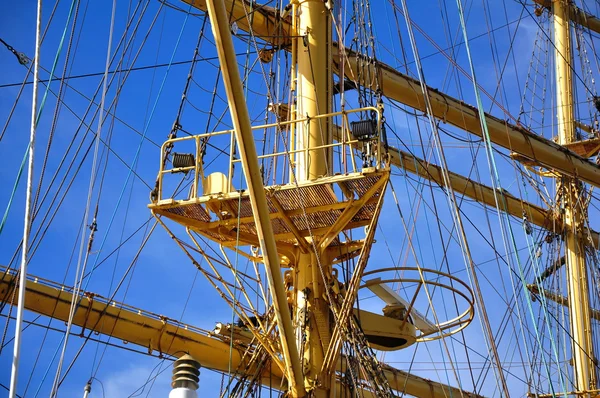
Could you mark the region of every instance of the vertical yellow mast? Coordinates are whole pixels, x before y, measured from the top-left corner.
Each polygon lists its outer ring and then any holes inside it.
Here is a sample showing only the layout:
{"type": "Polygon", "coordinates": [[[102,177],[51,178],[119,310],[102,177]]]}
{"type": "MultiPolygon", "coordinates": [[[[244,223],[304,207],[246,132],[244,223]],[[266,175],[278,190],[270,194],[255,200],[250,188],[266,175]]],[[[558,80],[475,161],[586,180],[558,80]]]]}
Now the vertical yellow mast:
{"type": "MultiPolygon", "coordinates": [[[[582,189],[578,180],[570,177],[562,177],[557,183],[557,191],[562,194],[564,209],[566,274],[567,279],[570,315],[570,329],[572,337],[572,356],[576,386],[579,392],[596,389],[596,377],[592,338],[587,271],[585,257],[584,244],[578,236],[578,231],[582,230],[587,213],[582,204],[581,197],[582,189]]],[[[553,0],[556,77],[557,111],[559,142],[563,146],[576,140],[575,133],[573,102],[572,59],[571,49],[569,5],[566,0],[553,0]]]]}
{"type": "MultiPolygon", "coordinates": [[[[330,340],[330,322],[328,305],[325,299],[323,277],[329,278],[331,274],[331,265],[312,250],[298,256],[294,272],[296,303],[294,315],[297,333],[296,337],[305,376],[305,385],[308,389],[315,388],[314,392],[317,397],[326,397],[332,380],[319,380],[319,375],[330,340]]],[[[311,117],[331,112],[331,73],[329,60],[331,53],[331,35],[329,2],[321,0],[293,0],[297,30],[296,56],[297,62],[297,118],[311,117]]],[[[332,143],[330,123],[325,117],[307,122],[303,122],[296,126],[296,160],[295,177],[298,182],[309,181],[328,174],[331,168],[326,149],[314,149],[332,143]]],[[[315,248],[314,241],[310,248],[315,248]]]]}
{"type": "MultiPolygon", "coordinates": [[[[318,0],[294,0],[298,5],[297,26],[299,39],[297,45],[297,113],[299,118],[316,116],[320,114],[329,114],[331,109],[331,73],[329,59],[331,55],[331,41],[330,12],[328,8],[328,1],[318,0]]],[[[297,160],[296,177],[299,182],[310,180],[326,175],[329,167],[326,150],[310,150],[331,143],[331,130],[327,119],[323,118],[305,123],[301,126],[297,126],[296,149],[305,151],[298,153],[297,160]]]]}

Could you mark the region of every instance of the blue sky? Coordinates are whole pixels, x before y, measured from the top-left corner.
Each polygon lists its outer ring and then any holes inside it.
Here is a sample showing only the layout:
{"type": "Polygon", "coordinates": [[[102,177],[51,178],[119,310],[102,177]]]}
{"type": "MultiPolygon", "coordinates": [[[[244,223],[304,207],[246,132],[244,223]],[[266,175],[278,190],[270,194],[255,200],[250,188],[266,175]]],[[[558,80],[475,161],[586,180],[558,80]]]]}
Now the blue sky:
{"type": "MultiPolygon", "coordinates": [[[[100,146],[101,167],[107,169],[100,196],[98,183],[94,189],[94,207],[99,196],[98,227],[89,266],[102,259],[148,220],[149,185],[153,187],[160,160],[158,147],[168,135],[176,117],[189,66],[188,64],[131,72],[113,114],[107,118],[101,133],[114,152],[106,156],[106,146],[100,146]],[[135,175],[129,174],[135,160],[135,175]]],[[[232,319],[231,311],[162,228],[158,227],[140,254],[134,273],[114,299],[207,329],[232,319]]],[[[496,71],[510,53],[499,100],[512,114],[517,116],[538,26],[529,17],[517,22],[523,7],[517,2],[465,2],[468,32],[479,85],[494,94],[498,79],[496,71]],[[493,41],[484,33],[495,28],[493,41]],[[510,40],[518,25],[518,33],[512,45],[510,40]],[[492,58],[491,47],[497,51],[497,58],[492,58]]],[[[409,230],[415,228],[416,257],[407,245],[398,209],[389,190],[369,268],[416,263],[431,268],[447,267],[442,261],[448,230],[438,232],[431,204],[435,201],[440,218],[448,229],[452,224],[446,197],[438,188],[432,194],[422,181],[403,177],[400,173],[391,181],[409,230]],[[418,199],[421,192],[428,198],[424,204],[418,199]]],[[[91,153],[83,162],[61,206],[30,261],[29,273],[72,285],[91,170],[91,153]]],[[[142,66],[191,60],[204,17],[193,15],[150,1],[127,59],[130,65],[155,15],[159,15],[134,66],[142,66]]],[[[512,296],[511,274],[504,263],[494,261],[495,255],[485,240],[495,238],[500,256],[508,251],[501,242],[499,220],[493,209],[489,214],[469,201],[461,206],[473,224],[464,222],[474,261],[482,264],[479,273],[493,330],[497,330],[507,307],[498,296],[512,296]],[[474,225],[483,229],[483,237],[474,229],[474,225]]],[[[473,388],[465,363],[466,354],[459,342],[468,341],[470,361],[483,362],[487,351],[478,317],[456,340],[446,340],[448,348],[438,342],[417,345],[402,351],[385,355],[385,360],[404,370],[415,357],[412,369],[418,374],[455,385],[457,380],[448,367],[447,349],[458,363],[457,375],[466,390],[473,388]]],[[[67,74],[74,76],[104,71],[111,14],[111,2],[82,2],[78,18],[84,22],[74,47],[67,74]]],[[[170,362],[108,346],[96,376],[105,388],[105,397],[129,396],[152,375],[170,366],[170,362]]],[[[21,394],[30,380],[26,396],[48,395],[57,364],[51,359],[61,340],[62,333],[50,331],[40,352],[44,329],[31,326],[25,331],[19,390],[21,394]]],[[[0,209],[5,210],[28,139],[31,110],[31,86],[26,86],[0,146],[0,180],[5,188],[0,191],[0,209]]],[[[181,121],[184,129],[196,134],[204,133],[217,70],[211,31],[207,25],[199,56],[213,60],[198,62],[188,96],[193,106],[186,105],[181,121]]],[[[462,39],[455,1],[409,2],[411,17],[443,50],[462,39]]],[[[415,33],[428,84],[474,105],[473,86],[421,33],[415,33]]],[[[69,144],[83,147],[68,175],[69,179],[80,162],[97,126],[96,105],[84,120],[93,130],[78,129],[79,119],[62,106],[58,119],[44,179],[42,195],[69,144]]],[[[32,58],[35,39],[35,2],[0,3],[0,38],[32,58]]],[[[147,229],[143,229],[94,272],[85,289],[108,296],[134,257],[147,229]]],[[[398,32],[390,4],[372,4],[378,58],[404,72],[398,32]]],[[[418,144],[420,127],[425,141],[430,141],[425,118],[416,119],[388,104],[385,115],[401,141],[391,136],[391,144],[426,158],[432,154],[418,144]]],[[[469,147],[444,135],[448,165],[452,171],[468,174],[475,156],[482,183],[492,183],[483,146],[469,147]],[[469,151],[479,148],[477,156],[469,151]]],[[[21,238],[25,188],[22,180],[0,238],[0,264],[8,265],[21,238]]],[[[79,396],[104,345],[89,342],[61,388],[60,397],[79,396]]],[[[42,67],[51,69],[72,2],[60,1],[41,53],[42,67]]],[[[81,118],[89,103],[81,94],[91,98],[101,81],[101,76],[71,79],[63,100],[81,118]]],[[[35,182],[39,180],[57,98],[49,93],[38,127],[35,182]]],[[[259,64],[255,67],[248,90],[248,108],[257,125],[263,122],[267,102],[261,94],[265,91],[259,64]]],[[[3,47],[0,53],[0,86],[23,81],[27,70],[3,47]]],[[[522,183],[510,162],[496,155],[503,188],[534,203],[541,203],[532,191],[526,196],[519,190],[522,183]]],[[[499,348],[507,363],[522,361],[513,350],[522,343],[515,313],[499,348]]],[[[113,49],[124,31],[128,14],[138,3],[118,2],[114,30],[113,49]]],[[[468,281],[459,246],[454,241],[448,248],[448,267],[462,279],[468,281]]],[[[0,88],[0,120],[5,121],[18,94],[19,86],[0,88]]],[[[217,396],[221,376],[203,369],[201,379],[201,396],[217,396]]],[[[165,369],[150,390],[146,389],[139,395],[158,397],[168,394],[170,369],[165,369]]],[[[8,386],[12,348],[10,344],[2,349],[0,382],[8,386]]],[[[530,246],[519,220],[512,220],[518,250],[530,246]]],[[[218,84],[214,115],[227,111],[223,86],[218,84]]],[[[491,369],[480,391],[489,396],[498,395],[491,369]]],[[[73,358],[83,340],[71,337],[66,356],[66,364],[73,358]]],[[[455,48],[456,62],[467,71],[469,66],[463,45],[455,48]]],[[[218,125],[212,117],[209,129],[222,130],[231,125],[228,113],[218,125]]],[[[527,388],[510,376],[511,393],[523,395],[527,388]]],[[[120,75],[107,92],[106,106],[114,100],[120,75]]],[[[43,10],[43,27],[47,26],[53,4],[47,1],[43,10]]],[[[399,16],[399,31],[408,50],[406,24],[399,16]]],[[[56,75],[62,75],[67,41],[56,67],[56,75]]],[[[42,217],[57,189],[54,185],[48,199],[40,206],[42,217]]],[[[378,313],[381,304],[365,298],[364,305],[378,313]]],[[[525,301],[518,301],[525,322],[529,320],[525,301]]],[[[518,377],[524,377],[523,367],[507,365],[518,377]]],[[[469,137],[455,128],[443,127],[462,138],[469,137]]],[[[237,50],[244,53],[249,47],[237,39],[237,50]]],[[[98,383],[94,383],[93,397],[102,397],[98,383]]],[[[420,311],[427,312],[427,300],[419,299],[420,311]]],[[[491,113],[503,118],[509,118],[494,106],[491,113]]],[[[433,301],[443,309],[442,296],[436,295],[433,301]]],[[[519,259],[524,265],[529,255],[524,249],[519,259]]],[[[33,232],[42,226],[40,217],[33,223],[33,232]]],[[[64,330],[63,322],[52,321],[52,326],[64,330]]],[[[14,334],[14,323],[9,323],[8,338],[14,334]]],[[[413,53],[407,50],[406,59],[414,61],[413,53]]],[[[483,98],[485,108],[490,110],[490,100],[483,98]]],[[[417,76],[412,62],[408,73],[417,76]]],[[[190,7],[182,3],[173,3],[186,10],[190,7]]],[[[56,92],[60,84],[53,82],[51,88],[56,92]]],[[[35,320],[35,314],[27,314],[26,320],[35,320]]],[[[257,59],[253,54],[248,58],[251,65],[257,59]]],[[[40,100],[46,88],[40,85],[40,100]]],[[[552,135],[550,127],[542,133],[552,135]]],[[[66,174],[62,168],[58,180],[66,174]]]]}

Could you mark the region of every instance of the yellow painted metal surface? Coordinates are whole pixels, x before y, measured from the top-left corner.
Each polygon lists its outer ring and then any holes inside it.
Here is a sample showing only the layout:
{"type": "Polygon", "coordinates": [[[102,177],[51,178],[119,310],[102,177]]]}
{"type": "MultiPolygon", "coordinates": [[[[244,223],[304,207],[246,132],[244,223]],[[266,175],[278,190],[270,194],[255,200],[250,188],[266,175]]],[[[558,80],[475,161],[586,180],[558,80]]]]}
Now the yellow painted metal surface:
{"type": "MultiPolygon", "coordinates": [[[[490,141],[514,152],[528,163],[538,165],[563,175],[563,184],[569,184],[567,199],[573,205],[577,202],[579,190],[575,187],[577,178],[596,186],[600,186],[600,167],[564,147],[496,117],[485,114],[490,141]]],[[[296,331],[305,338],[298,344],[305,344],[303,363],[306,388],[316,388],[317,396],[325,396],[332,384],[321,375],[321,386],[312,385],[329,341],[329,317],[317,269],[327,277],[330,272],[329,264],[322,264],[319,258],[305,251],[297,256],[295,288],[296,300],[296,325],[305,317],[303,311],[311,311],[314,315],[307,326],[296,331]]],[[[305,34],[305,50],[296,45],[298,68],[298,108],[300,113],[312,116],[328,112],[331,71],[327,70],[315,80],[313,68],[321,69],[322,65],[330,65],[327,13],[321,0],[305,0],[294,2],[302,9],[297,25],[300,32],[291,32],[291,36],[305,34]],[[319,103],[327,109],[319,111],[319,103]]],[[[483,134],[478,109],[454,98],[427,87],[430,104],[426,109],[419,82],[383,64],[376,65],[364,63],[347,48],[344,69],[347,76],[357,76],[361,68],[373,76],[378,74],[377,84],[383,95],[419,110],[431,112],[438,119],[481,137],[483,134]]],[[[227,75],[238,71],[232,47],[227,41],[225,46],[227,61],[220,44],[225,35],[230,42],[229,26],[225,23],[226,15],[237,21],[240,28],[276,44],[290,44],[290,19],[280,20],[276,11],[267,7],[255,11],[256,6],[244,1],[198,1],[187,1],[200,9],[207,5],[212,13],[216,2],[221,8],[220,22],[211,15],[228,91],[228,97],[236,131],[244,130],[252,138],[249,122],[241,125],[236,119],[244,109],[241,89],[232,88],[227,75]],[[253,14],[251,23],[247,16],[253,14]]],[[[563,225],[573,230],[567,232],[567,267],[572,273],[569,285],[571,304],[581,308],[572,311],[571,320],[572,332],[576,336],[579,355],[588,357],[585,363],[575,351],[576,375],[580,389],[590,389],[595,385],[594,371],[584,371],[582,367],[594,367],[589,358],[593,358],[589,334],[584,322],[578,323],[581,317],[586,317],[586,301],[582,291],[582,284],[587,284],[581,232],[575,231],[581,216],[575,211],[566,211],[563,225]]],[[[524,204],[511,195],[504,196],[501,203],[495,203],[499,195],[488,187],[476,186],[461,175],[451,175],[451,186],[459,192],[461,183],[466,195],[517,216],[523,212],[524,204]]],[[[329,144],[329,127],[313,119],[310,130],[296,129],[296,150],[329,144]]],[[[326,156],[317,153],[312,157],[307,153],[297,153],[296,164],[299,168],[300,181],[315,179],[327,173],[326,156]]],[[[302,396],[303,392],[296,387],[303,381],[298,378],[297,362],[287,347],[293,342],[287,315],[280,324],[283,331],[282,345],[293,396],[302,396]]],[[[266,253],[266,260],[277,258],[277,253],[263,244],[265,239],[275,243],[274,234],[269,228],[262,234],[260,226],[272,226],[268,212],[259,212],[267,208],[261,184],[260,189],[254,188],[263,204],[252,206],[257,218],[259,242],[266,253]]],[[[558,125],[571,125],[562,131],[561,144],[570,144],[572,135],[567,131],[574,126],[573,116],[566,117],[565,99],[571,99],[569,74],[563,72],[559,63],[559,106],[562,110],[558,125]]],[[[546,227],[558,221],[549,212],[530,204],[526,212],[532,223],[546,227]]],[[[441,168],[431,165],[413,166],[413,172],[425,171],[433,181],[441,181],[441,168]]],[[[337,225],[332,226],[323,243],[323,250],[341,230],[337,225]]],[[[246,161],[244,169],[250,187],[252,180],[261,181],[258,173],[249,168],[246,161]]],[[[568,21],[567,11],[561,9],[563,0],[553,2],[560,18],[568,21]]],[[[569,28],[555,29],[556,40],[566,40],[569,28]]],[[[281,284],[270,282],[277,302],[281,301],[277,290],[281,284]]],[[[256,154],[246,149],[242,140],[238,137],[242,153],[256,154]]],[[[303,242],[303,238],[298,231],[291,231],[290,235],[303,242]]],[[[335,45],[331,57],[339,60],[335,45]]],[[[280,276],[276,260],[272,271],[280,276]]],[[[399,150],[396,154],[401,164],[404,160],[399,150]]],[[[287,306],[278,305],[277,314],[287,306]]],[[[414,395],[426,396],[423,390],[414,395]]]]}
{"type": "MultiPolygon", "coordinates": [[[[329,398],[336,374],[320,374],[323,361],[331,340],[331,328],[333,320],[327,300],[327,287],[324,280],[331,280],[331,264],[318,252],[312,253],[300,254],[294,272],[293,284],[294,306],[293,315],[296,328],[296,344],[302,353],[302,365],[304,373],[304,384],[315,398],[329,398]]],[[[330,15],[324,0],[297,0],[297,14],[290,16],[296,19],[296,36],[304,36],[296,47],[297,75],[290,77],[296,80],[296,100],[297,114],[310,117],[330,113],[332,100],[331,83],[332,78],[330,57],[331,51],[331,24],[330,15]]],[[[331,121],[324,119],[313,119],[307,123],[297,123],[295,127],[296,149],[302,151],[296,154],[295,175],[295,182],[301,183],[330,175],[333,166],[328,163],[328,150],[322,149],[312,150],[332,143],[331,130],[331,121]]],[[[349,227],[341,214],[325,233],[325,248],[342,230],[349,227]]],[[[318,226],[307,220],[310,229],[318,226]]]]}
{"type": "MultiPolygon", "coordinates": [[[[550,211],[516,197],[505,191],[502,196],[498,194],[498,205],[500,209],[508,214],[521,219],[524,211],[531,223],[557,233],[562,230],[562,221],[550,211]]],[[[426,161],[409,153],[390,146],[388,150],[391,164],[397,167],[443,186],[442,169],[437,165],[426,161]]],[[[493,208],[497,205],[494,189],[457,173],[448,171],[450,187],[459,194],[470,198],[493,208]]],[[[598,232],[593,230],[589,231],[585,230],[582,238],[587,242],[588,231],[594,247],[598,247],[600,241],[598,232]]],[[[334,139],[338,141],[342,139],[339,129],[334,129],[334,139]]]]}
{"type": "MultiPolygon", "coordinates": [[[[543,296],[548,299],[567,307],[569,306],[568,298],[546,289],[540,289],[539,285],[531,284],[526,286],[533,294],[543,296]]],[[[590,309],[590,317],[595,320],[600,321],[600,310],[594,309],[590,309]]]]}
{"type": "MultiPolygon", "coordinates": [[[[600,167],[563,147],[547,139],[491,115],[485,114],[490,140],[495,144],[515,152],[534,161],[540,165],[570,176],[575,176],[593,185],[600,186],[600,167]]],[[[428,87],[433,115],[438,119],[462,129],[477,136],[482,137],[481,127],[478,110],[474,107],[432,88],[428,87]]],[[[419,81],[402,74],[390,67],[380,63],[378,70],[380,77],[380,85],[384,95],[421,111],[426,111],[419,81]]],[[[356,70],[357,66],[355,54],[349,56],[350,69],[356,70]]]]}
{"type": "MultiPolygon", "coordinates": [[[[296,106],[298,115],[313,117],[319,115],[330,113],[332,96],[331,84],[332,74],[329,59],[331,51],[331,33],[329,12],[326,7],[326,1],[320,0],[298,0],[297,35],[304,37],[301,44],[297,46],[297,75],[291,78],[296,79],[297,93],[296,106]]],[[[327,150],[323,149],[309,152],[310,149],[320,147],[331,142],[331,122],[327,119],[313,119],[308,123],[297,123],[296,128],[296,148],[306,150],[296,154],[296,177],[298,181],[311,180],[329,174],[327,170],[332,168],[328,161],[327,150]]]]}
{"type": "MultiPolygon", "coordinates": [[[[557,233],[562,231],[562,220],[556,217],[554,213],[539,206],[520,199],[505,191],[502,196],[498,193],[498,206],[500,210],[521,219],[524,211],[531,223],[557,233]]],[[[393,148],[389,148],[392,164],[443,186],[442,172],[440,166],[425,161],[406,152],[393,148]]],[[[456,173],[449,172],[449,181],[452,189],[458,193],[473,199],[492,208],[496,208],[496,200],[494,189],[456,173]]],[[[593,246],[598,248],[599,240],[599,235],[597,231],[590,231],[585,230],[581,237],[586,243],[589,231],[593,246]]]]}

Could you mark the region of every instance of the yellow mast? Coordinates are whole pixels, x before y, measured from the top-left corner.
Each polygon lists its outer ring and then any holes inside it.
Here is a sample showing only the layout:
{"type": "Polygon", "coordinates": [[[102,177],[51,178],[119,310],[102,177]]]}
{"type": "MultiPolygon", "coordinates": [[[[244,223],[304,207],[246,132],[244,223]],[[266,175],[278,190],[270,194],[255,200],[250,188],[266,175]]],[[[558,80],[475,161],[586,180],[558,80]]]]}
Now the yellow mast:
{"type": "MultiPolygon", "coordinates": [[[[298,4],[298,15],[292,17],[297,19],[298,30],[295,35],[302,37],[296,46],[297,54],[297,112],[300,117],[321,115],[330,113],[331,105],[331,92],[330,87],[331,73],[328,61],[331,55],[331,44],[330,14],[327,1],[319,0],[302,0],[293,2],[298,4]]],[[[299,182],[318,178],[327,174],[328,168],[325,149],[310,150],[331,143],[331,133],[327,119],[318,119],[302,126],[297,126],[296,149],[305,151],[298,154],[296,173],[296,177],[299,182]]]]}
{"type": "MultiPolygon", "coordinates": [[[[318,387],[314,391],[315,397],[326,397],[332,381],[331,374],[323,380],[319,375],[331,338],[329,307],[325,297],[324,277],[329,280],[331,273],[331,264],[327,264],[326,258],[316,253],[316,242],[313,241],[309,252],[299,254],[294,271],[294,290],[296,299],[294,316],[297,334],[296,336],[305,375],[305,386],[309,388],[318,387]],[[318,380],[322,385],[317,387],[318,380]]],[[[296,46],[297,76],[291,76],[297,80],[297,99],[296,104],[298,117],[310,117],[330,113],[332,100],[330,88],[331,74],[328,61],[331,54],[331,37],[329,3],[322,0],[301,0],[292,2],[297,13],[292,16],[296,21],[297,30],[294,34],[298,37],[296,46]]],[[[299,123],[295,126],[296,136],[296,150],[300,151],[296,156],[295,179],[298,183],[312,180],[327,175],[331,165],[328,165],[327,151],[321,147],[332,142],[330,125],[326,118],[312,120],[308,123],[299,123]]],[[[295,182],[292,175],[291,182],[295,182]]]]}
{"type": "MultiPolygon", "coordinates": [[[[595,32],[600,33],[600,19],[592,15],[587,13],[581,9],[577,7],[570,1],[567,5],[570,15],[570,19],[576,23],[586,27],[595,32]]],[[[541,6],[549,8],[553,7],[552,6],[552,0],[532,0],[541,6]]]]}
{"type": "MultiPolygon", "coordinates": [[[[570,328],[572,339],[572,352],[576,389],[582,392],[596,389],[596,376],[592,337],[587,270],[585,258],[585,247],[577,232],[584,226],[588,213],[583,207],[581,199],[582,191],[581,182],[575,178],[564,176],[557,181],[557,192],[562,195],[564,210],[566,272],[570,313],[570,328]]],[[[567,145],[576,140],[575,133],[573,102],[572,60],[570,30],[569,6],[566,0],[554,0],[552,4],[554,17],[554,39],[555,49],[557,114],[559,141],[560,145],[567,145]]]]}

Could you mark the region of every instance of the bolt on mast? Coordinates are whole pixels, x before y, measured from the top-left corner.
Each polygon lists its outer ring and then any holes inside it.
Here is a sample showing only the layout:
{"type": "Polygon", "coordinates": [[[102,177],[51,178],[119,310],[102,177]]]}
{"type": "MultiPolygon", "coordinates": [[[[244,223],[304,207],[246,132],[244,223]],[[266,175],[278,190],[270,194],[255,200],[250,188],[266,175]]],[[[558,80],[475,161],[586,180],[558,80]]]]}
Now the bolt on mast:
{"type": "MultiPolygon", "coordinates": [[[[566,274],[568,290],[570,325],[574,374],[576,389],[581,392],[595,390],[597,386],[591,324],[588,279],[584,243],[577,232],[586,224],[587,210],[582,208],[580,199],[583,192],[580,181],[574,178],[564,176],[557,180],[557,192],[561,192],[564,208],[566,274]]],[[[564,146],[576,140],[575,131],[573,101],[572,58],[570,28],[570,6],[566,0],[554,0],[552,4],[554,19],[554,35],[556,78],[557,120],[559,143],[564,146]]]]}

